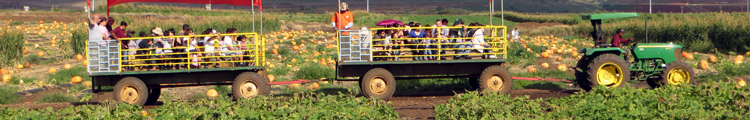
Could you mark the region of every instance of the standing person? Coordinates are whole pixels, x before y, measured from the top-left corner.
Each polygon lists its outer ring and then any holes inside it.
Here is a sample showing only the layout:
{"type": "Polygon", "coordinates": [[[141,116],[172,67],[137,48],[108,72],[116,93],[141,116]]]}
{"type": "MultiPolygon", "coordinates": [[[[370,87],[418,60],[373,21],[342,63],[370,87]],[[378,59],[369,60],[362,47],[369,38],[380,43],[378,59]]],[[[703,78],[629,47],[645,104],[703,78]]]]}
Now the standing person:
{"type": "Polygon", "coordinates": [[[89,17],[89,31],[88,39],[93,42],[100,43],[102,42],[103,38],[104,38],[102,33],[98,24],[99,23],[102,21],[99,15],[94,14],[93,17],[89,17]]]}
{"type": "MultiPolygon", "coordinates": [[[[130,40],[120,40],[120,38],[127,38],[126,28],[128,26],[126,22],[122,21],[120,24],[120,26],[111,31],[111,33],[113,37],[117,42],[121,43],[122,55],[127,55],[130,53],[127,51],[124,50],[127,49],[128,49],[128,44],[130,40]]],[[[123,56],[124,60],[128,60],[128,58],[123,56]]]]}
{"type": "Polygon", "coordinates": [[[107,30],[111,32],[113,29],[113,27],[112,27],[115,23],[115,21],[113,17],[108,17],[107,19],[108,21],[106,22],[106,26],[105,26],[107,30]]]}
{"type": "Polygon", "coordinates": [[[180,35],[179,36],[187,35],[187,29],[191,29],[190,28],[188,24],[184,24],[182,27],[181,31],[176,35],[180,35]]]}
{"type": "MultiPolygon", "coordinates": [[[[338,12],[337,11],[331,19],[332,25],[332,26],[334,30],[348,30],[352,27],[354,22],[352,13],[348,10],[348,5],[345,3],[341,3],[341,5],[338,12]]],[[[347,31],[340,33],[343,35],[349,35],[349,32],[345,32],[347,31]]]]}
{"type": "MultiPolygon", "coordinates": [[[[100,31],[102,38],[102,40],[110,40],[110,37],[111,33],[106,29],[107,19],[103,19],[99,22],[99,26],[97,26],[99,31],[100,31]]],[[[100,45],[104,46],[108,45],[106,44],[108,43],[103,41],[100,45]]]]}
{"type": "Polygon", "coordinates": [[[518,30],[518,28],[513,28],[515,29],[511,31],[511,36],[514,42],[519,42],[519,34],[520,34],[518,30]]]}

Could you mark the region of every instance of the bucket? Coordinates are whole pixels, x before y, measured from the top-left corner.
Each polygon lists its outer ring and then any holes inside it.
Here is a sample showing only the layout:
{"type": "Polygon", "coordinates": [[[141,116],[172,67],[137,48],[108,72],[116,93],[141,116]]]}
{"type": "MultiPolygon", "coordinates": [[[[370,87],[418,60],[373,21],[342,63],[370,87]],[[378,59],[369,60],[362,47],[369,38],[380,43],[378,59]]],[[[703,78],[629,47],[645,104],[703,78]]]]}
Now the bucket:
{"type": "Polygon", "coordinates": [[[27,12],[28,12],[30,7],[28,6],[24,6],[24,11],[27,12]]]}

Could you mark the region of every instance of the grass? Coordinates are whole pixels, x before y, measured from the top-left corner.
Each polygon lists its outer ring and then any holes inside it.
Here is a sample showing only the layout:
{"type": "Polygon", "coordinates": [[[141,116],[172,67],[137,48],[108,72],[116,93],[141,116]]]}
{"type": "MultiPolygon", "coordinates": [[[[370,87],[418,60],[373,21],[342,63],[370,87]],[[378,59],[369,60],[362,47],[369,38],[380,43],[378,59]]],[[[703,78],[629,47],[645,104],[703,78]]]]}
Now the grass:
{"type": "Polygon", "coordinates": [[[0,86],[0,98],[3,98],[1,99],[0,100],[0,104],[10,104],[17,103],[21,102],[21,97],[20,97],[16,94],[15,93],[18,88],[10,86],[0,86]]]}
{"type": "Polygon", "coordinates": [[[59,92],[61,93],[54,93],[46,94],[39,98],[38,101],[40,103],[46,103],[63,102],[77,102],[78,100],[73,96],[63,93],[59,92]]]}
{"type": "Polygon", "coordinates": [[[58,70],[58,72],[51,74],[49,74],[49,78],[52,82],[51,83],[59,85],[60,84],[65,84],[69,83],[71,78],[75,76],[79,76],[83,78],[83,81],[91,81],[91,77],[88,76],[87,72],[85,67],[79,66],[78,67],[74,67],[68,70],[62,69],[58,70]]]}
{"type": "Polygon", "coordinates": [[[286,75],[291,71],[291,68],[284,66],[278,66],[280,67],[275,67],[268,70],[267,74],[270,74],[275,76],[278,77],[286,75]]]}
{"type": "Polygon", "coordinates": [[[232,90],[226,85],[218,85],[216,86],[210,87],[210,89],[215,89],[220,96],[226,96],[228,92],[229,93],[232,93],[232,90]]]}
{"type": "Polygon", "coordinates": [[[297,79],[314,80],[322,78],[333,78],[335,73],[333,69],[334,68],[328,67],[330,66],[325,66],[318,64],[311,63],[300,67],[300,69],[294,73],[294,78],[292,79],[297,79]]]}

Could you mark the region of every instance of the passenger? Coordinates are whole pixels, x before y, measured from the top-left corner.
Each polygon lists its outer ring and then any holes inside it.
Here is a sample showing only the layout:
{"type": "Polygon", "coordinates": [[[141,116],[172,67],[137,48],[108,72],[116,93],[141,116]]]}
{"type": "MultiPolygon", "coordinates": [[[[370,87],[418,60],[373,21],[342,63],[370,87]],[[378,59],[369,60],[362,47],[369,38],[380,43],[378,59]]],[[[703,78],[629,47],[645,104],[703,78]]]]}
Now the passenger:
{"type": "MultiPolygon", "coordinates": [[[[236,51],[235,47],[236,47],[234,43],[235,41],[233,40],[234,36],[230,35],[225,35],[222,40],[221,43],[221,50],[223,55],[221,56],[225,56],[224,61],[235,61],[235,59],[237,59],[235,55],[237,55],[235,49],[236,51]]],[[[231,34],[235,31],[231,28],[227,28],[226,33],[227,34],[231,34]]]]}
{"type": "Polygon", "coordinates": [[[188,46],[187,51],[192,53],[189,56],[191,62],[193,62],[191,65],[192,68],[196,68],[196,69],[200,67],[200,63],[199,65],[200,60],[199,57],[203,55],[196,53],[197,52],[201,52],[201,50],[197,48],[199,43],[198,41],[199,41],[196,35],[193,30],[194,29],[188,28],[186,29],[184,34],[185,34],[189,36],[194,36],[192,37],[187,37],[183,38],[183,39],[188,46]]]}
{"type": "MultiPolygon", "coordinates": [[[[476,48],[480,53],[484,53],[485,50],[489,52],[489,53],[493,53],[492,49],[491,51],[487,49],[492,47],[487,43],[485,42],[484,37],[484,28],[477,28],[473,36],[474,36],[472,41],[473,45],[473,48],[476,48]]],[[[498,58],[494,55],[486,55],[482,54],[484,58],[496,59],[498,58]],[[490,56],[488,57],[484,57],[485,56],[490,56]]],[[[485,25],[479,24],[476,26],[483,26],[485,25]]]]}
{"type": "MultiPolygon", "coordinates": [[[[146,59],[148,58],[147,54],[149,54],[149,50],[148,50],[150,45],[149,44],[148,40],[138,39],[139,40],[135,40],[135,41],[137,45],[135,55],[136,55],[135,59],[146,59]],[[145,55],[147,56],[144,56],[145,55]]],[[[141,37],[147,37],[147,36],[146,32],[141,31],[138,36],[141,37]]],[[[146,68],[142,66],[136,66],[138,68],[142,68],[140,67],[146,68]]],[[[135,63],[137,64],[141,62],[141,61],[137,62],[135,63]]],[[[146,64],[148,64],[147,62],[146,64]]]]}
{"type": "Polygon", "coordinates": [[[241,35],[236,38],[237,44],[239,46],[238,48],[237,46],[238,50],[237,54],[240,62],[237,66],[248,66],[248,63],[243,60],[245,60],[245,56],[247,52],[245,52],[247,49],[246,42],[244,41],[247,41],[247,37],[245,35],[241,35]]]}
{"type": "Polygon", "coordinates": [[[105,26],[108,31],[111,32],[113,31],[113,26],[115,23],[115,21],[113,17],[108,17],[107,19],[106,26],[105,26]]]}
{"type": "MultiPolygon", "coordinates": [[[[465,39],[462,38],[465,37],[466,37],[467,26],[465,26],[463,21],[461,19],[457,19],[454,23],[453,27],[462,27],[457,29],[451,30],[452,32],[449,33],[450,37],[453,38],[454,38],[452,43],[456,43],[450,48],[454,48],[455,50],[455,54],[458,54],[463,53],[467,45],[463,43],[467,43],[465,39]]],[[[462,56],[461,55],[458,55],[454,56],[454,59],[458,59],[462,56]]]]}
{"type": "MultiPolygon", "coordinates": [[[[154,59],[160,58],[164,57],[159,54],[163,54],[163,45],[161,41],[161,38],[156,38],[150,40],[149,48],[151,48],[151,52],[148,54],[150,54],[149,59],[154,59]]],[[[163,34],[162,29],[158,27],[154,27],[151,31],[151,37],[156,37],[163,36],[163,34]]],[[[154,65],[152,70],[163,69],[164,66],[162,65],[154,65]]],[[[159,64],[163,63],[163,61],[157,60],[151,60],[151,64],[159,64]]]]}
{"type": "MultiPolygon", "coordinates": [[[[100,31],[102,35],[102,39],[105,40],[110,40],[110,32],[106,29],[107,19],[103,19],[99,22],[99,26],[98,26],[100,31]]],[[[106,41],[104,44],[106,45],[106,41]]]]}
{"type": "MultiPolygon", "coordinates": [[[[174,37],[176,35],[174,29],[171,29],[170,34],[170,40],[172,44],[173,52],[177,54],[172,55],[173,58],[187,58],[186,51],[185,52],[186,44],[183,39],[178,38],[174,37]]],[[[174,66],[173,64],[173,69],[175,68],[179,69],[183,69],[186,67],[185,64],[175,64],[174,66]]],[[[181,63],[186,62],[185,59],[175,59],[171,61],[174,63],[181,63]]]]}
{"type": "MultiPolygon", "coordinates": [[[[147,54],[152,54],[149,57],[149,59],[155,59],[158,57],[154,55],[158,48],[158,46],[154,43],[156,43],[153,39],[149,39],[147,42],[149,46],[147,48],[149,49],[149,53],[147,54]]],[[[149,69],[149,71],[153,71],[158,70],[157,67],[157,65],[150,65],[151,69],[149,69]]],[[[158,61],[156,60],[149,60],[149,64],[157,64],[158,61]]]]}
{"type": "MultiPolygon", "coordinates": [[[[207,57],[203,60],[207,62],[210,61],[218,61],[218,59],[212,56],[217,56],[215,48],[220,46],[217,36],[207,36],[205,37],[204,38],[205,41],[204,46],[205,52],[204,56],[206,56],[207,57]]],[[[203,32],[205,36],[206,35],[209,35],[218,34],[216,31],[210,28],[203,32]]],[[[204,64],[205,66],[203,67],[207,67],[208,65],[209,64],[204,64]]]]}
{"type": "MultiPolygon", "coordinates": [[[[380,40],[385,38],[385,31],[383,30],[378,30],[374,36],[373,37],[373,42],[375,45],[379,45],[376,47],[373,47],[374,49],[373,55],[383,55],[384,52],[377,50],[386,50],[384,49],[388,46],[380,46],[380,45],[384,45],[384,42],[386,41],[380,40]],[[376,40],[378,41],[375,41],[376,40]]],[[[374,61],[378,61],[382,59],[379,57],[374,57],[373,59],[374,61]]]]}
{"type": "Polygon", "coordinates": [[[178,34],[177,33],[178,36],[189,35],[187,33],[187,29],[191,29],[190,28],[188,24],[184,24],[182,27],[182,28],[178,34]]]}
{"type": "MultiPolygon", "coordinates": [[[[408,33],[410,33],[409,36],[411,38],[425,38],[425,31],[421,29],[417,30],[418,29],[413,29],[408,33]]],[[[410,44],[421,44],[419,43],[425,44],[421,41],[428,41],[430,40],[417,39],[413,39],[415,40],[410,40],[410,44]]],[[[425,57],[418,56],[413,59],[417,60],[421,60],[425,58],[425,57]]],[[[417,55],[421,55],[420,52],[422,50],[416,50],[416,52],[412,54],[417,55]]],[[[421,27],[421,24],[416,22],[415,27],[421,27]]],[[[416,45],[416,46],[412,48],[419,49],[420,49],[420,45],[416,45]]],[[[430,43],[425,43],[427,44],[429,44],[430,43]]]]}

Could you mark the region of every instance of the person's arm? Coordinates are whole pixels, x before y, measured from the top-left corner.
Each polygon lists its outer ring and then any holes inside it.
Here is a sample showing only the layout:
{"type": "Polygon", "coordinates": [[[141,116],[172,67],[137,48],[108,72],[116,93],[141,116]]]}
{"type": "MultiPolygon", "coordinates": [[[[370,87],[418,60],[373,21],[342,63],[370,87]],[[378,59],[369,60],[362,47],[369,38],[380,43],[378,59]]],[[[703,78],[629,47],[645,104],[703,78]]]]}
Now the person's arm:
{"type": "Polygon", "coordinates": [[[336,30],[336,23],[338,20],[337,19],[338,13],[336,12],[334,12],[334,14],[332,18],[331,19],[332,28],[335,30],[336,30]]]}

